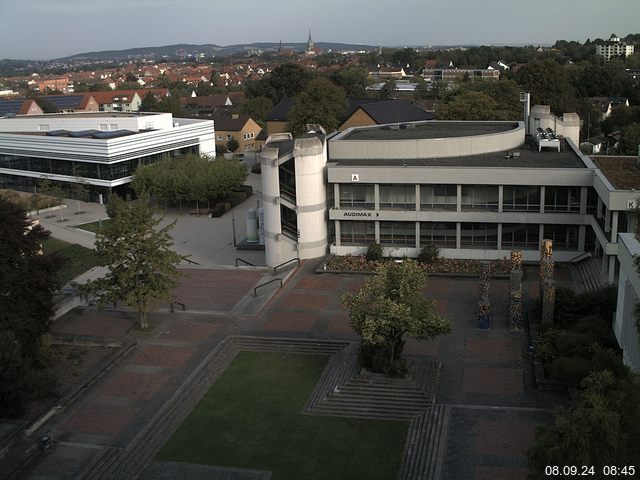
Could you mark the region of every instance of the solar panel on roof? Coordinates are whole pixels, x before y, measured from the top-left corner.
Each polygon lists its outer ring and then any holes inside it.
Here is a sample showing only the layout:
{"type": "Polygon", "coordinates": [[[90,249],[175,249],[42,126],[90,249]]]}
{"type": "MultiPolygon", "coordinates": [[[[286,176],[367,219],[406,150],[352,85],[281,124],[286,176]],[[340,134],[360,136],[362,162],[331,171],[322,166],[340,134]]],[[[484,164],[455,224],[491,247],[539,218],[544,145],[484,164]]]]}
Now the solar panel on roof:
{"type": "Polygon", "coordinates": [[[94,135],[100,131],[93,129],[92,130],[88,130],[72,132],[71,131],[69,135],[72,137],[80,138],[85,137],[90,137],[94,135]]]}
{"type": "Polygon", "coordinates": [[[61,96],[47,96],[41,97],[51,103],[60,109],[68,109],[77,108],[81,103],[84,97],[85,96],[79,95],[65,95],[61,96]]]}
{"type": "Polygon", "coordinates": [[[0,115],[13,114],[17,114],[22,106],[23,100],[5,100],[0,102],[0,115]]]}
{"type": "Polygon", "coordinates": [[[47,136],[54,136],[59,137],[63,136],[67,136],[71,133],[67,130],[61,129],[57,130],[49,131],[47,133],[47,136]]]}
{"type": "Polygon", "coordinates": [[[128,130],[121,129],[123,130],[107,131],[102,131],[95,134],[91,136],[96,139],[109,139],[121,137],[136,133],[132,131],[128,130]]]}

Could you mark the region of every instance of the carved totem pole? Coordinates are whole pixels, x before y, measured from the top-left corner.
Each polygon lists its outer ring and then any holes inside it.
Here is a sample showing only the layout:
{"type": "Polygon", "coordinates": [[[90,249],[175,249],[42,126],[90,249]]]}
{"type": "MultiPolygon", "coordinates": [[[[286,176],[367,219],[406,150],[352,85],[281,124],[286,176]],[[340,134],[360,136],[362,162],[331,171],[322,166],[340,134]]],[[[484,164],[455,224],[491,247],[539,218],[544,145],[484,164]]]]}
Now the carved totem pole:
{"type": "Polygon", "coordinates": [[[542,240],[540,266],[540,295],[542,306],[542,323],[553,323],[555,300],[556,286],[554,278],[555,265],[552,259],[552,241],[547,239],[542,240]]]}
{"type": "Polygon", "coordinates": [[[511,252],[511,261],[510,282],[511,286],[510,297],[509,320],[509,328],[512,330],[520,330],[522,327],[522,282],[523,278],[522,261],[522,251],[517,250],[511,252]]]}

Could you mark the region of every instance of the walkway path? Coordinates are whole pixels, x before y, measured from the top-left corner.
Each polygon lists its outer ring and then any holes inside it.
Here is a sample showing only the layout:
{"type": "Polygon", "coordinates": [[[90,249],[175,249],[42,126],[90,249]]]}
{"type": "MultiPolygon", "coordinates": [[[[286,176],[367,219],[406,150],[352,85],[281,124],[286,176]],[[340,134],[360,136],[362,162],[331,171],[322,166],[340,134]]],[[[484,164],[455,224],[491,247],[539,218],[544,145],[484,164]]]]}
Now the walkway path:
{"type": "MultiPolygon", "coordinates": [[[[348,316],[340,300],[344,292],[357,290],[366,278],[360,275],[314,274],[315,262],[306,262],[257,314],[240,313],[237,307],[265,272],[232,270],[198,271],[188,284],[183,285],[181,295],[189,296],[187,312],[152,314],[153,332],[141,333],[134,328],[134,314],[124,311],[102,311],[79,309],[61,318],[52,328],[55,333],[134,339],[137,343],[137,349],[117,365],[81,398],[45,425],[41,432],[50,432],[57,442],[56,448],[30,473],[33,480],[72,478],[101,459],[115,458],[134,447],[141,434],[153,426],[158,414],[171,405],[171,400],[191,385],[205,391],[208,380],[196,380],[215,352],[220,351],[224,339],[231,335],[352,342],[359,339],[349,327],[348,316]],[[189,313],[189,305],[198,305],[199,313],[189,313]]],[[[490,332],[476,331],[472,313],[478,288],[478,281],[431,277],[428,289],[429,295],[435,298],[438,310],[453,321],[453,333],[430,342],[407,341],[405,352],[418,358],[440,362],[442,366],[433,419],[425,417],[423,426],[415,424],[409,435],[425,435],[428,447],[414,447],[424,457],[421,478],[462,479],[524,479],[526,475],[525,449],[532,443],[535,427],[551,418],[551,408],[559,402],[554,396],[536,391],[531,377],[527,338],[522,334],[510,334],[506,327],[508,281],[491,281],[491,294],[494,315],[493,328],[490,332]],[[437,452],[434,462],[429,464],[429,452],[437,452]]],[[[535,294],[535,278],[527,274],[523,291],[535,294]]],[[[153,448],[144,452],[145,462],[153,457],[153,448]]],[[[214,377],[219,368],[207,370],[214,377]]]]}

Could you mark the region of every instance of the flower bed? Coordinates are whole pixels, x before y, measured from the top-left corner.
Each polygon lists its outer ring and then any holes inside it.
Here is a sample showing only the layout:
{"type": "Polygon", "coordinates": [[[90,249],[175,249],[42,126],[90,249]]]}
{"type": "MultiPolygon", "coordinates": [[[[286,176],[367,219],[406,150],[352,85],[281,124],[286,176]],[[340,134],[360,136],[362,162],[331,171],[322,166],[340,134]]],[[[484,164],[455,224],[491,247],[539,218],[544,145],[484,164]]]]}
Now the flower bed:
{"type": "MultiPolygon", "coordinates": [[[[483,261],[478,260],[439,258],[435,261],[430,263],[422,263],[421,266],[429,273],[475,275],[480,275],[483,261]]],[[[373,272],[381,262],[377,261],[367,261],[364,255],[352,256],[354,255],[336,256],[331,255],[325,262],[325,271],[342,271],[365,272],[373,272]]],[[[508,259],[490,261],[491,269],[491,275],[496,276],[508,276],[511,268],[511,263],[508,259]]],[[[385,259],[384,262],[393,261],[395,259],[385,259]]]]}

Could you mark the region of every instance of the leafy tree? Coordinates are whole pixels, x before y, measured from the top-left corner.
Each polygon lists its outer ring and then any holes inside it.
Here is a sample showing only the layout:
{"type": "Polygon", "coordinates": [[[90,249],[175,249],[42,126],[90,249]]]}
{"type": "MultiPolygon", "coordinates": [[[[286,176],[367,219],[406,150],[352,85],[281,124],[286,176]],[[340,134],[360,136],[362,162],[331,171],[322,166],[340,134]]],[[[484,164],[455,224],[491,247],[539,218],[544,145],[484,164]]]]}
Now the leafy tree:
{"type": "Polygon", "coordinates": [[[423,100],[431,98],[431,92],[429,86],[426,82],[422,81],[424,82],[419,82],[414,92],[414,98],[419,100],[423,100]]]}
{"type": "Polygon", "coordinates": [[[417,62],[419,58],[419,54],[412,48],[406,48],[397,50],[391,54],[391,62],[398,64],[402,64],[403,68],[406,64],[413,65],[417,62]]]}
{"type": "Polygon", "coordinates": [[[22,348],[14,333],[8,330],[0,330],[0,418],[6,418],[18,416],[23,413],[28,392],[28,387],[27,380],[29,373],[29,365],[23,354],[22,348]]]}
{"type": "Polygon", "coordinates": [[[331,80],[337,85],[343,88],[348,98],[349,97],[366,97],[367,93],[366,88],[369,84],[369,77],[368,73],[364,68],[357,66],[348,66],[350,67],[340,69],[331,75],[331,80]]]}
{"type": "Polygon", "coordinates": [[[161,99],[157,110],[161,112],[172,113],[173,117],[180,117],[184,116],[184,111],[180,99],[180,95],[176,92],[172,92],[169,96],[161,99]]]}
{"type": "Polygon", "coordinates": [[[44,113],[56,113],[58,112],[58,108],[50,101],[45,98],[38,96],[37,96],[33,98],[38,105],[41,109],[42,109],[44,113]]]}
{"type": "Polygon", "coordinates": [[[252,119],[258,123],[263,123],[273,106],[271,99],[260,95],[259,97],[249,98],[239,106],[239,110],[243,113],[249,115],[252,119]]]}
{"type": "Polygon", "coordinates": [[[236,151],[239,147],[239,142],[233,137],[232,137],[226,142],[226,147],[229,152],[235,153],[236,151]]]}
{"type": "Polygon", "coordinates": [[[155,95],[150,91],[144,97],[140,105],[140,111],[147,112],[155,112],[159,111],[160,105],[155,95]]]}
{"type": "Polygon", "coordinates": [[[640,145],[640,123],[636,122],[630,125],[629,125],[622,130],[622,138],[619,143],[618,148],[619,153],[626,155],[637,155],[639,151],[640,145]]]}
{"type": "Polygon", "coordinates": [[[328,131],[332,131],[337,128],[344,115],[347,106],[346,97],[342,89],[323,77],[317,77],[309,83],[305,89],[299,96],[295,98],[294,105],[289,114],[288,128],[295,133],[304,133],[307,124],[320,124],[328,131]]]}
{"type": "Polygon", "coordinates": [[[53,257],[40,255],[41,244],[50,234],[38,225],[33,226],[26,216],[24,209],[0,196],[0,331],[11,331],[20,345],[23,353],[30,358],[38,358],[38,340],[46,331],[53,313],[53,295],[57,288],[55,274],[60,265],[60,260],[53,257]]]}
{"type": "Polygon", "coordinates": [[[458,95],[448,103],[438,105],[436,111],[436,118],[440,120],[512,120],[510,113],[501,109],[499,104],[488,95],[484,93],[475,91],[466,91],[458,95]]]}
{"type": "Polygon", "coordinates": [[[270,98],[274,105],[278,103],[284,96],[294,97],[303,91],[313,77],[313,74],[303,67],[299,65],[291,63],[287,63],[278,66],[270,73],[266,75],[261,79],[256,81],[249,82],[245,85],[247,98],[252,98],[261,96],[270,98]]]}
{"type": "Polygon", "coordinates": [[[104,277],[89,282],[82,287],[82,293],[88,296],[94,294],[100,306],[121,301],[136,309],[140,329],[148,328],[147,313],[155,309],[160,302],[170,300],[171,292],[177,285],[177,280],[180,275],[177,266],[184,257],[171,250],[173,244],[170,232],[176,222],[159,229],[160,219],[155,219],[148,201],[141,199],[128,203],[115,195],[110,200],[107,210],[112,221],[109,225],[98,233],[96,239],[96,249],[99,260],[99,265],[107,267],[109,271],[104,277]]]}
{"type": "Polygon", "coordinates": [[[386,80],[379,93],[381,99],[392,99],[396,97],[397,93],[397,84],[395,78],[390,78],[386,80]]]}
{"type": "Polygon", "coordinates": [[[535,60],[528,63],[518,70],[515,76],[515,81],[519,84],[527,91],[531,93],[532,100],[532,104],[545,105],[549,105],[552,111],[559,114],[567,112],[574,112],[576,108],[576,97],[574,89],[569,79],[567,69],[556,62],[552,60],[535,60]]]}
{"type": "Polygon", "coordinates": [[[582,383],[584,390],[573,407],[557,411],[553,425],[540,427],[536,433],[535,445],[528,451],[530,478],[534,480],[548,478],[545,474],[545,465],[593,465],[596,472],[602,472],[603,466],[616,465],[636,465],[640,457],[640,410],[636,407],[640,402],[640,381],[639,376],[629,373],[618,379],[608,370],[591,373],[582,383]]]}
{"type": "Polygon", "coordinates": [[[351,328],[363,338],[360,358],[364,366],[387,372],[400,358],[407,334],[419,339],[431,339],[442,334],[449,333],[451,328],[449,321],[436,313],[434,302],[425,298],[423,291],[426,283],[426,272],[414,261],[406,259],[401,263],[382,263],[376,271],[376,275],[368,279],[360,291],[355,294],[348,293],[342,297],[343,302],[349,310],[351,328]]]}

